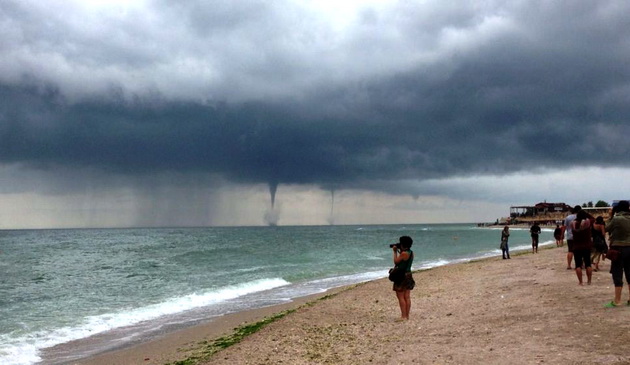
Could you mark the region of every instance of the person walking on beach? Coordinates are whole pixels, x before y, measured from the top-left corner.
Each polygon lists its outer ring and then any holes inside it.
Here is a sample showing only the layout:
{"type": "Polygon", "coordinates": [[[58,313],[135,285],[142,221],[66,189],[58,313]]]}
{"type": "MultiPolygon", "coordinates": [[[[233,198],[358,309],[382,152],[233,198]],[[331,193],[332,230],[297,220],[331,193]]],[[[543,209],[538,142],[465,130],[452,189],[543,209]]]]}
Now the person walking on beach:
{"type": "Polygon", "coordinates": [[[532,240],[532,253],[538,253],[539,235],[541,232],[541,230],[538,224],[539,223],[534,222],[533,226],[530,229],[531,236],[532,240]]]}
{"type": "Polygon", "coordinates": [[[561,247],[563,245],[563,241],[562,234],[563,236],[563,231],[559,224],[556,224],[556,227],[554,231],[554,236],[556,243],[557,247],[561,247]]]}
{"type": "Polygon", "coordinates": [[[613,249],[619,253],[617,258],[609,257],[611,261],[611,273],[615,289],[613,301],[604,305],[607,307],[616,307],[621,305],[621,298],[623,286],[623,279],[624,271],[629,290],[629,297],[627,305],[630,305],[630,207],[628,201],[620,201],[616,207],[616,213],[611,212],[611,218],[605,228],[609,235],[610,246],[609,253],[611,256],[613,249]]]}
{"type": "Polygon", "coordinates": [[[573,236],[571,228],[571,224],[576,218],[576,214],[581,210],[581,206],[577,205],[571,209],[571,214],[566,217],[564,221],[565,231],[566,234],[568,251],[567,256],[567,270],[572,270],[571,263],[573,259],[573,236]]]}
{"type": "Polygon", "coordinates": [[[503,259],[510,259],[509,251],[508,240],[510,234],[509,231],[509,227],[506,225],[503,229],[501,235],[501,242],[500,247],[502,251],[503,257],[503,259]],[[506,256],[507,253],[507,258],[506,256]]]}
{"type": "Polygon", "coordinates": [[[413,243],[412,237],[407,236],[403,236],[399,238],[399,243],[393,246],[393,262],[398,269],[404,270],[405,276],[403,280],[399,282],[394,282],[393,289],[396,293],[401,312],[401,320],[408,320],[411,307],[411,299],[410,292],[415,286],[415,282],[412,276],[411,269],[414,257],[413,251],[410,249],[413,243]]]}
{"type": "Polygon", "coordinates": [[[592,237],[592,226],[595,219],[584,210],[580,210],[577,214],[575,219],[571,224],[571,229],[573,237],[573,253],[575,265],[575,271],[579,281],[579,285],[583,285],[582,267],[585,267],[587,276],[587,284],[591,285],[592,272],[591,261],[592,237]]]}
{"type": "Polygon", "coordinates": [[[605,224],[602,216],[598,216],[595,220],[592,231],[593,247],[591,257],[591,261],[594,266],[594,271],[599,271],[599,264],[601,260],[605,255],[607,251],[607,245],[605,239],[605,224]]]}

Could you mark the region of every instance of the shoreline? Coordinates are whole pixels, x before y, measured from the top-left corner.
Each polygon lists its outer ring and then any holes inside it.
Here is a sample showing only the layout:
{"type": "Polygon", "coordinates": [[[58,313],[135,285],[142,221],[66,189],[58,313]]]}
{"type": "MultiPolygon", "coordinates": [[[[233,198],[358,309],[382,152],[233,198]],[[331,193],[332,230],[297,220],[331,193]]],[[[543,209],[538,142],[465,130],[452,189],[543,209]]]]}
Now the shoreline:
{"type": "MultiPolygon", "coordinates": [[[[214,338],[224,335],[237,326],[250,321],[247,313],[257,313],[260,309],[261,315],[253,314],[254,318],[260,319],[276,312],[302,304],[309,300],[328,295],[342,289],[353,286],[366,281],[374,280],[374,272],[358,274],[362,281],[347,280],[337,283],[339,286],[320,292],[310,291],[314,294],[303,297],[294,297],[291,301],[274,304],[261,308],[256,308],[225,315],[213,316],[205,315],[204,319],[193,321],[177,319],[171,322],[161,319],[144,321],[134,325],[118,328],[90,336],[63,343],[40,350],[39,356],[43,359],[42,363],[51,365],[73,363],[83,363],[107,353],[116,353],[157,341],[172,333],[178,333],[190,337],[185,330],[202,326],[206,326],[197,337],[214,338]],[[228,325],[224,326],[220,323],[224,317],[237,318],[228,325]],[[217,326],[218,330],[210,329],[210,325],[217,326]],[[266,308],[279,308],[269,312],[266,308]],[[243,312],[243,319],[239,320],[243,312]],[[122,339],[124,343],[117,340],[122,339]]],[[[415,265],[417,270],[431,269],[437,266],[456,264],[473,260],[480,260],[497,256],[500,251],[491,249],[490,251],[477,252],[471,256],[446,260],[441,259],[420,261],[415,265]]],[[[180,341],[176,346],[169,341],[165,341],[163,346],[154,346],[148,353],[159,353],[158,358],[169,358],[168,354],[181,350],[187,343],[180,341]],[[169,350],[162,351],[162,347],[168,347],[169,350]]],[[[377,279],[386,277],[387,272],[385,267],[376,275],[377,279]]],[[[512,249],[516,252],[528,248],[518,246],[512,249]]],[[[146,364],[145,358],[156,358],[156,356],[145,356],[141,363],[146,364]]],[[[200,318],[201,316],[193,315],[192,317],[200,318]]],[[[241,310],[236,307],[232,310],[241,310]]],[[[545,245],[547,241],[540,244],[545,245]]],[[[182,318],[188,316],[184,314],[182,318]]]]}
{"type": "MultiPolygon", "coordinates": [[[[510,229],[515,228],[524,229],[528,229],[533,225],[530,223],[521,223],[517,224],[492,224],[481,226],[478,227],[484,228],[501,229],[507,225],[510,229]]],[[[556,224],[539,224],[540,227],[544,229],[554,229],[556,226],[556,224]]]]}
{"type": "Polygon", "coordinates": [[[236,326],[255,322],[288,309],[297,310],[273,322],[234,345],[215,354],[207,363],[218,364],[276,364],[281,362],[299,364],[342,363],[464,363],[563,364],[577,362],[612,364],[630,362],[630,357],[625,349],[630,311],[627,307],[608,309],[602,306],[612,298],[613,290],[608,261],[600,265],[601,271],[593,273],[593,285],[578,286],[574,270],[566,270],[566,248],[541,248],[539,255],[525,251],[515,252],[511,261],[495,257],[442,266],[415,272],[417,286],[412,292],[413,307],[410,321],[401,323],[395,321],[399,314],[395,297],[388,279],[380,279],[338,288],[284,304],[220,317],[213,321],[165,335],[159,339],[129,348],[105,353],[72,363],[88,365],[115,364],[146,364],[155,365],[184,360],[203,349],[202,343],[230,333],[236,326]],[[412,348],[423,351],[400,351],[398,341],[405,341],[412,348]],[[323,302],[316,299],[336,294],[323,302]],[[303,305],[316,300],[312,305],[303,305]]]}
{"type": "MultiPolygon", "coordinates": [[[[281,312],[294,310],[311,302],[318,300],[322,297],[342,291],[359,284],[348,285],[330,289],[322,293],[318,293],[292,299],[288,302],[226,314],[206,320],[198,324],[183,327],[174,331],[168,331],[151,339],[142,341],[136,344],[125,343],[119,347],[107,350],[82,358],[70,361],[69,364],[94,365],[123,365],[142,364],[146,365],[163,364],[183,360],[199,349],[199,342],[208,341],[232,334],[236,328],[245,324],[255,323],[281,312]]],[[[57,359],[60,353],[70,352],[81,344],[97,341],[100,335],[96,335],[97,338],[84,338],[57,345],[43,350],[41,356],[41,364],[57,363],[64,364],[69,362],[57,359]]]]}

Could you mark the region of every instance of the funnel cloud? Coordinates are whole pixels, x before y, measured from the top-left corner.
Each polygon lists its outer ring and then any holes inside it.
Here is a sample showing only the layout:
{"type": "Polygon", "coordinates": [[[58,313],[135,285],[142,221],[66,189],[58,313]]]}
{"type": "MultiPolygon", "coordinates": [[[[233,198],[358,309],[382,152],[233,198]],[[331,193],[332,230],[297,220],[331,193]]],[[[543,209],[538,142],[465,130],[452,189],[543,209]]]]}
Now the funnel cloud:
{"type": "MultiPolygon", "coordinates": [[[[276,225],[281,219],[276,197],[278,186],[314,186],[330,193],[330,209],[320,213],[322,222],[335,223],[335,192],[351,191],[400,196],[495,202],[515,188],[502,183],[505,176],[536,175],[547,184],[535,187],[526,203],[563,196],[571,205],[599,198],[578,191],[564,195],[562,176],[587,176],[591,168],[630,170],[629,148],[630,32],[630,3],[608,0],[593,2],[534,2],[475,1],[456,7],[441,1],[405,2],[356,1],[335,8],[302,1],[204,3],[197,0],[171,6],[161,1],[96,3],[7,1],[0,4],[0,138],[0,176],[5,176],[0,191],[8,200],[18,194],[71,197],[97,187],[99,197],[116,190],[188,194],[182,185],[196,186],[185,199],[196,204],[159,203],[145,218],[148,224],[181,224],[183,219],[156,212],[163,209],[201,224],[214,221],[217,196],[209,197],[218,185],[267,186],[271,205],[261,211],[263,224],[276,225]],[[146,188],[122,183],[151,181],[153,176],[178,176],[159,187],[146,188]],[[493,182],[491,195],[477,181],[490,178],[493,182]],[[53,5],[62,16],[51,18],[49,10],[53,5]],[[213,180],[205,189],[198,182],[213,180]]],[[[144,194],[141,203],[124,202],[138,212],[151,205],[144,194]]],[[[614,191],[601,199],[620,199],[614,191]]],[[[515,203],[513,198],[501,198],[501,202],[515,203]]]]}
{"type": "Polygon", "coordinates": [[[330,225],[334,225],[335,223],[334,207],[335,199],[335,194],[334,190],[332,190],[330,191],[331,195],[330,212],[328,219],[329,226],[330,225]]]}

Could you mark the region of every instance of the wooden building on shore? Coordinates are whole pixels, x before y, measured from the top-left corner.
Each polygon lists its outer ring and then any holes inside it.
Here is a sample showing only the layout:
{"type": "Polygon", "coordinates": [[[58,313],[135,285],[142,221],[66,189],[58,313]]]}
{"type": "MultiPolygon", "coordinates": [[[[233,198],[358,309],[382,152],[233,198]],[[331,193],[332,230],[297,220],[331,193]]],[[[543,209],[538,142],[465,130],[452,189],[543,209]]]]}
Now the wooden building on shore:
{"type": "MultiPolygon", "coordinates": [[[[562,224],[564,220],[570,213],[572,206],[564,203],[548,203],[545,201],[532,206],[510,206],[510,216],[505,219],[505,224],[530,224],[537,223],[541,225],[549,225],[562,224]]],[[[611,207],[581,207],[594,217],[601,216],[605,219],[608,219],[611,207]]]]}
{"type": "Polygon", "coordinates": [[[563,220],[569,213],[572,207],[564,202],[558,203],[548,203],[545,201],[532,206],[510,206],[510,215],[507,223],[510,224],[526,223],[533,224],[534,222],[548,225],[557,223],[563,220]]]}

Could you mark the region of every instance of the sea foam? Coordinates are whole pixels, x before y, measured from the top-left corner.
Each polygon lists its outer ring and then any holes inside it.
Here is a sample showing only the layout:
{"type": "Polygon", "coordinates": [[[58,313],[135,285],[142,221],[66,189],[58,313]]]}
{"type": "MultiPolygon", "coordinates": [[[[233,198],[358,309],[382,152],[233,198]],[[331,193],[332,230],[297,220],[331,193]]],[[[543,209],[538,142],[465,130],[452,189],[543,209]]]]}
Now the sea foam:
{"type": "Polygon", "coordinates": [[[30,365],[42,360],[39,354],[39,350],[64,343],[84,338],[115,329],[133,325],[160,317],[184,312],[190,310],[219,303],[246,295],[276,288],[291,284],[280,278],[262,279],[245,283],[169,299],[163,302],[137,308],[131,308],[117,312],[87,317],[79,325],[36,332],[23,337],[11,338],[9,334],[0,336],[0,364],[13,365],[30,365]]]}

